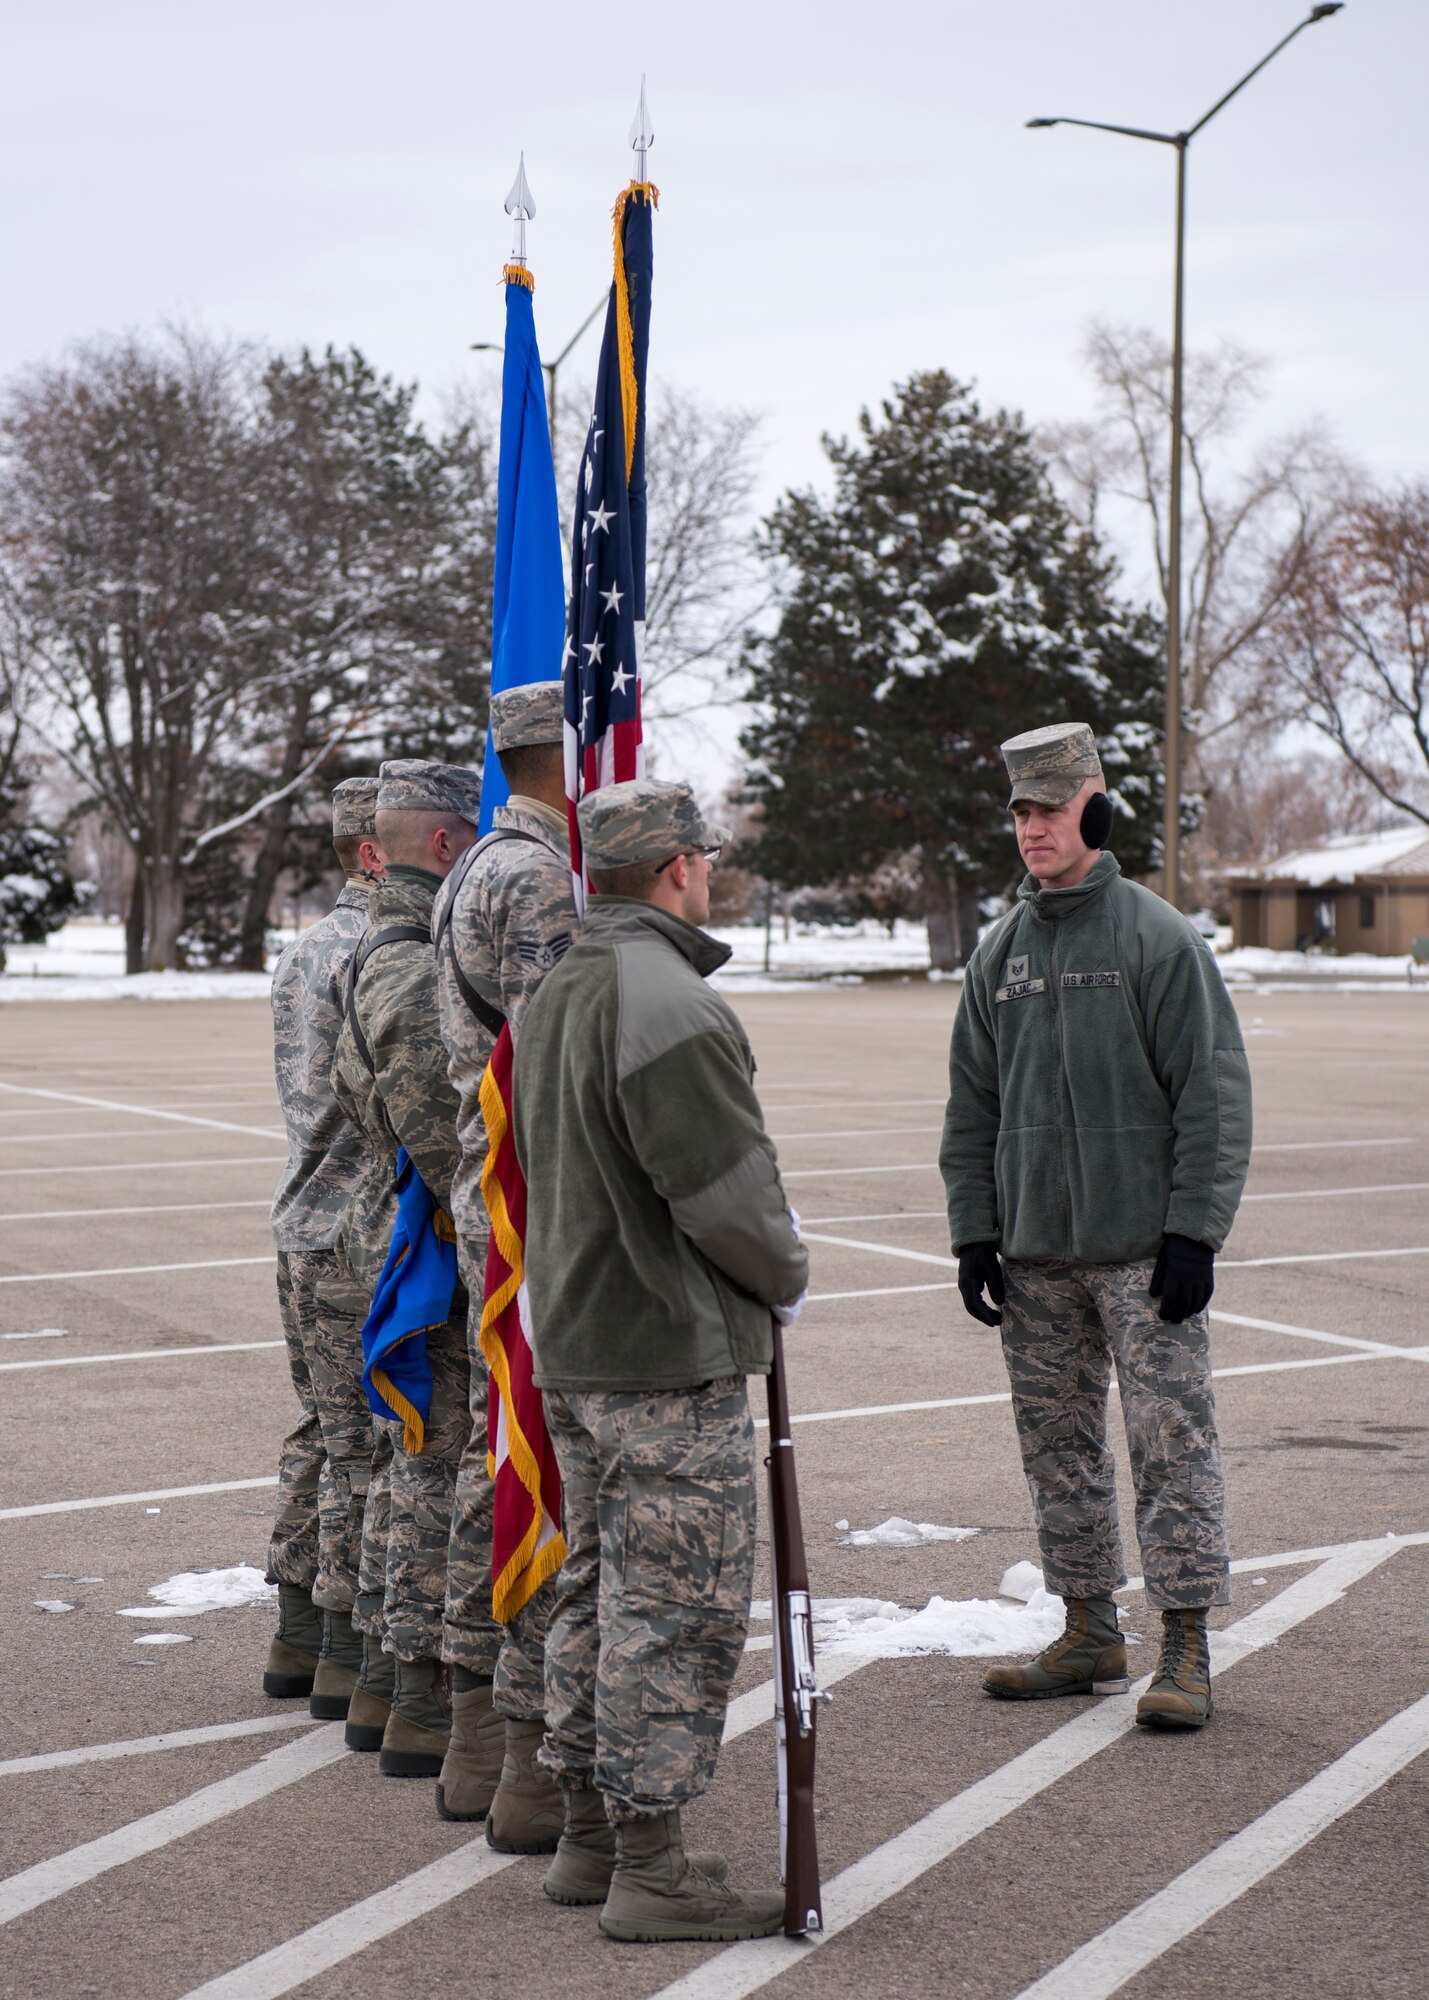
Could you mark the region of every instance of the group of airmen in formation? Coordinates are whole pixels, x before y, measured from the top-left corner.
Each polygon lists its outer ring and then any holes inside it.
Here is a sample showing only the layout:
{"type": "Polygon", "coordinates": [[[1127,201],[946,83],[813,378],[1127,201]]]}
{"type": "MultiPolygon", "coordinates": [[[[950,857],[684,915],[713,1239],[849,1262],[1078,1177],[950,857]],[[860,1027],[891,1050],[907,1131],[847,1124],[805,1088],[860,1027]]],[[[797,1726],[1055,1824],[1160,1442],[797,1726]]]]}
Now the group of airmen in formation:
{"type": "MultiPolygon", "coordinates": [[[[578,808],[591,899],[581,921],[572,896],[558,683],[496,694],[491,738],[511,795],[479,841],[480,781],[472,771],[431,760],[395,760],[333,792],[333,844],[347,880],[334,908],[283,951],[272,982],[276,1071],[290,1154],[273,1206],[279,1300],[301,1420],[283,1444],[268,1573],[280,1596],[264,1692],[308,1701],[389,1776],[434,1778],[438,1815],[477,1822],[498,1851],[551,1856],[543,1887],[555,1903],[600,1906],[601,1929],[619,1939],[738,1939],[781,1928],[783,1892],[732,1886],[722,1856],[684,1849],[680,1812],[709,1786],[748,1625],[755,1540],[755,1454],[746,1380],[770,1368],[772,1316],[790,1325],[807,1297],[808,1264],[753,1085],[754,1060],[737,1016],[707,981],[729,952],[707,933],[711,870],[723,840],[686,785],[639,779],[593,792],[578,808]],[[504,1625],[492,1613],[493,1486],[487,1456],[488,1369],[477,1339],[488,1238],[481,1080],[505,1024],[514,1038],[514,1142],[529,1189],[525,1258],[535,1372],[562,1478],[565,1562],[504,1625]],[[448,1321],[425,1335],[433,1392],[420,1446],[366,1401],[360,1336],[396,1223],[398,1149],[405,1149],[455,1237],[459,1278],[448,1321]]],[[[993,1667],[985,1688],[1010,1699],[1125,1690],[1128,1666],[1112,1594],[1125,1581],[1105,1420],[1110,1366],[1116,1363],[1129,1433],[1147,1592],[1163,1616],[1162,1655],[1138,1719],[1197,1728],[1211,1713],[1205,1611],[1227,1601],[1228,1565],[1206,1325],[1212,1263],[1238,1203],[1249,1151],[1249,1091],[1238,1027],[1215,966],[1192,928],[1103,854],[1110,821],[1094,738],[1075,723],[1032,732],[1004,746],[1027,882],[970,961],[952,1042],[952,1084],[941,1158],[963,1299],[975,1319],[1000,1326],[1048,1588],[1066,1599],[1066,1632],[1028,1667],[993,1667]]]]}

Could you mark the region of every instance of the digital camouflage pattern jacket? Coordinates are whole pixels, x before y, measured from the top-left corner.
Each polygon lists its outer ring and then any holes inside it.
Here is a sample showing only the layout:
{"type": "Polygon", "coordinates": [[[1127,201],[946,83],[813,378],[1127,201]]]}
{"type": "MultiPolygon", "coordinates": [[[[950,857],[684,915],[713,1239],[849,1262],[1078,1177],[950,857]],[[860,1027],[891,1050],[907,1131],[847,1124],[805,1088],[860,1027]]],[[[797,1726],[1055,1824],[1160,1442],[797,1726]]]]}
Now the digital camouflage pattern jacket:
{"type": "Polygon", "coordinates": [[[344,1208],[370,1162],[362,1132],[343,1114],[334,1097],[332,1071],[340,1031],[349,963],[368,920],[370,884],[349,879],[332,910],[300,934],[279,956],[271,991],[276,1083],[287,1132],[288,1160],[273,1200],[271,1219],[276,1246],[285,1251],[327,1248],[334,1242],[344,1208]]]}
{"type": "Polygon", "coordinates": [[[537,1384],[562,1391],[686,1389],[722,1376],[768,1372],[772,1353],[770,1307],[794,1299],[807,1285],[808,1255],[796,1236],[754,1086],[751,1050],[734,1011],[705,981],[729,957],[729,949],[678,917],[632,899],[598,895],[588,905],[582,932],[530,1002],[516,1054],[513,1102],[518,1156],[528,1183],[527,1270],[537,1384]]]}
{"type": "Polygon", "coordinates": [[[488,1147],[478,1092],[497,1036],[465,999],[452,961],[487,1006],[509,1021],[515,1041],[528,1003],[545,975],[565,955],[577,930],[566,822],[555,810],[518,795],[493,815],[493,830],[509,830],[531,837],[495,842],[480,852],[464,872],[459,863],[438,894],[433,915],[433,936],[441,935],[448,903],[453,906],[437,953],[437,984],[442,1039],[446,1049],[448,1076],[458,1096],[461,1157],[453,1183],[451,1211],[460,1237],[483,1254],[489,1225],[479,1183],[488,1147]]]}
{"type": "Polygon", "coordinates": [[[374,1065],[368,1069],[350,1021],[344,1020],[334,1066],[334,1092],[341,1108],[366,1136],[370,1161],[344,1215],[338,1240],[353,1273],[370,1290],[381,1272],[398,1210],[393,1184],[398,1147],[404,1145],[428,1189],[440,1206],[448,1207],[459,1153],[456,1135],[457,1100],[446,1074],[446,1058],[439,1028],[434,957],[429,939],[432,909],[440,878],[425,870],[394,864],[370,895],[370,929],[375,932],[397,924],[419,926],[427,935],[421,940],[392,942],[371,954],[357,983],[355,1010],[374,1065]]]}
{"type": "Polygon", "coordinates": [[[990,1240],[1010,1259],[1115,1264],[1155,1257],[1166,1234],[1179,1234],[1220,1250],[1233,1220],[1248,1171],[1251,1139],[1251,1080],[1238,1018],[1216,962],[1191,924],[1156,894],[1123,878],[1113,856],[1104,853],[1082,884],[1050,891],[1026,877],[1013,910],[986,935],[969,961],[952,1037],[949,1098],[940,1157],[954,1250],[990,1240]]]}

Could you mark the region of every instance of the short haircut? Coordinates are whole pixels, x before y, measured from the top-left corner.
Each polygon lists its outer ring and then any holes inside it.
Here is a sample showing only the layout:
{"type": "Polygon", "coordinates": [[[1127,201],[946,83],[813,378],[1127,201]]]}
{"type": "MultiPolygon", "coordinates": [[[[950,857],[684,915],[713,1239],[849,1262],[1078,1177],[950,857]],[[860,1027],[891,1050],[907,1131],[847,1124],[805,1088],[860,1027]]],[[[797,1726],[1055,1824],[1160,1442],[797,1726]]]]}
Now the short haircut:
{"type": "Polygon", "coordinates": [[[445,830],[454,842],[459,838],[460,829],[470,824],[460,814],[433,810],[397,808],[379,808],[376,814],[376,836],[389,860],[416,866],[428,866],[431,839],[438,830],[445,830]]]}
{"type": "Polygon", "coordinates": [[[589,868],[591,886],[597,894],[618,895],[646,901],[666,863],[641,861],[610,868],[589,868]]]}
{"type": "Polygon", "coordinates": [[[512,793],[521,794],[561,778],[564,768],[564,745],[556,742],[516,746],[497,753],[502,772],[512,793]]]}
{"type": "Polygon", "coordinates": [[[340,864],[346,872],[355,872],[361,869],[361,847],[365,841],[374,837],[367,835],[342,835],[334,837],[332,844],[340,864]]]}

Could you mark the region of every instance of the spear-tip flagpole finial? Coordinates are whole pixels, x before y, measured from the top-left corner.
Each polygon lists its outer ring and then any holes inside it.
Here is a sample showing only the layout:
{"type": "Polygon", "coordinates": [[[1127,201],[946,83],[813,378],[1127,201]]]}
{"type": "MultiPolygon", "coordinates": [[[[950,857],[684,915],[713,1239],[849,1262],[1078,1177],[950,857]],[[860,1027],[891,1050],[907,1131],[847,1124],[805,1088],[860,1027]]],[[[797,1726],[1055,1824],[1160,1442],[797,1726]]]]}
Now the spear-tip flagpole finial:
{"type": "Polygon", "coordinates": [[[526,223],[536,215],[536,208],[527,179],[522,151],[519,160],[517,175],[504,204],[505,212],[514,219],[513,244],[511,262],[521,265],[526,264],[526,223]]]}
{"type": "Polygon", "coordinates": [[[636,154],[636,181],[643,184],[647,179],[647,151],[654,141],[654,134],[646,97],[646,78],[642,72],[638,109],[629,129],[628,142],[636,154]]]}

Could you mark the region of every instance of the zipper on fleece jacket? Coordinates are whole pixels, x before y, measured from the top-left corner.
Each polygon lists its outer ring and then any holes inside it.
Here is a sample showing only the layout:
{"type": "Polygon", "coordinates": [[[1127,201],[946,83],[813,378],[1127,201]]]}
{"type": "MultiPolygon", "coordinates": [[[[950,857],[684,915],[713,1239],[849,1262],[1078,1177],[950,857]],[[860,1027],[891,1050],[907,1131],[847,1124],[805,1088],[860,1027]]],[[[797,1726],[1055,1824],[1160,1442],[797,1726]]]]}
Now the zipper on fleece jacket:
{"type": "Polygon", "coordinates": [[[1066,1073],[1065,1020],[1060,997],[1061,989],[1060,944],[1063,924],[1054,920],[1050,925],[1050,983],[1056,1031],[1058,1082],[1058,1130],[1060,1209],[1062,1217],[1062,1237],[1065,1258],[1070,1262],[1072,1252],[1068,1172],[1067,1137],[1070,1126],[1070,1105],[1066,1073]]]}

